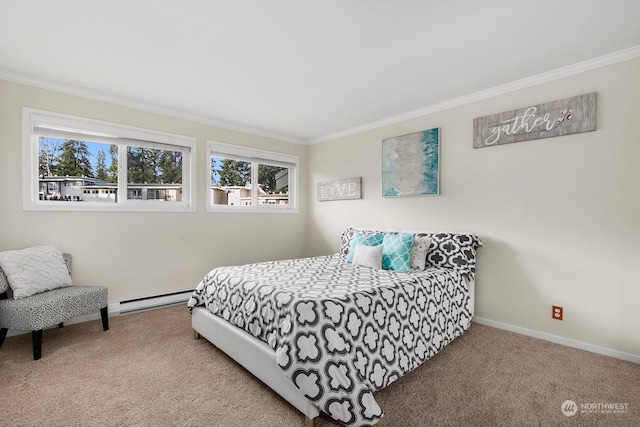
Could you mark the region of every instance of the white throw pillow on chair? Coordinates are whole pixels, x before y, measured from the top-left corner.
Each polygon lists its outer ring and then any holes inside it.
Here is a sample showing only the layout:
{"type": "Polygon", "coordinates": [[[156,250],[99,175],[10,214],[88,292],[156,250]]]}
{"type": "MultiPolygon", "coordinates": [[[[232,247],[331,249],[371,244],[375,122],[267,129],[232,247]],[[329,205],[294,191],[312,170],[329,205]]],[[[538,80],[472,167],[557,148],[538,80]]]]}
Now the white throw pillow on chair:
{"type": "Polygon", "coordinates": [[[60,250],[55,245],[46,245],[17,250],[0,252],[0,265],[6,276],[13,293],[13,299],[24,298],[42,292],[72,285],[72,280],[60,250]]]}

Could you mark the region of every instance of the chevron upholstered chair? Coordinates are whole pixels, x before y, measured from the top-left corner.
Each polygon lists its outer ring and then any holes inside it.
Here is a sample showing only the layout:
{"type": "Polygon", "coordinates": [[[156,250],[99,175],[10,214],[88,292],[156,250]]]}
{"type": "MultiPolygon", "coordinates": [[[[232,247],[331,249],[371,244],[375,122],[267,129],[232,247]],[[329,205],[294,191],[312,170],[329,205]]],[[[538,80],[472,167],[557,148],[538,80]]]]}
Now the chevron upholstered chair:
{"type": "MultiPolygon", "coordinates": [[[[40,359],[41,355],[43,329],[54,325],[63,326],[63,322],[76,317],[100,311],[104,331],[109,330],[107,307],[108,288],[101,286],[67,286],[41,292],[22,298],[14,299],[8,278],[0,267],[0,348],[4,342],[9,329],[32,332],[33,352],[34,361],[40,359]]],[[[67,253],[62,254],[67,270],[71,275],[72,256],[67,253]]]]}

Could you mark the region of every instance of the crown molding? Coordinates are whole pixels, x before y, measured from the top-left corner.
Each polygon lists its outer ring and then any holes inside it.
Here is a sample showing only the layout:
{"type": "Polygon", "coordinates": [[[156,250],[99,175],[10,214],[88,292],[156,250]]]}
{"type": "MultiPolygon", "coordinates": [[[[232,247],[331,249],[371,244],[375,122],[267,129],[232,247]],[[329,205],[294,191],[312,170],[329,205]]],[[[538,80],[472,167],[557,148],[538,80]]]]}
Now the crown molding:
{"type": "Polygon", "coordinates": [[[82,88],[55,82],[26,75],[0,70],[0,79],[31,86],[104,102],[153,113],[213,126],[225,129],[302,145],[311,145],[336,139],[385,126],[497,96],[525,88],[631,59],[635,58],[640,56],[640,46],[634,46],[623,50],[516,81],[404,113],[337,132],[306,140],[261,129],[220,120],[210,117],[153,105],[82,88]]]}
{"type": "Polygon", "coordinates": [[[640,56],[640,46],[635,46],[630,48],[564,67],[523,79],[439,103],[359,126],[309,140],[307,144],[311,145],[332,140],[408,120],[482,100],[565,77],[635,58],[640,56]]]}
{"type": "Polygon", "coordinates": [[[239,124],[220,120],[207,116],[189,113],[175,109],[162,107],[125,98],[111,95],[96,91],[93,91],[70,85],[66,85],[48,80],[11,72],[0,69],[0,80],[10,81],[16,83],[40,88],[89,99],[95,100],[152,113],[213,126],[229,130],[241,132],[277,140],[303,145],[307,143],[305,140],[239,124]]]}

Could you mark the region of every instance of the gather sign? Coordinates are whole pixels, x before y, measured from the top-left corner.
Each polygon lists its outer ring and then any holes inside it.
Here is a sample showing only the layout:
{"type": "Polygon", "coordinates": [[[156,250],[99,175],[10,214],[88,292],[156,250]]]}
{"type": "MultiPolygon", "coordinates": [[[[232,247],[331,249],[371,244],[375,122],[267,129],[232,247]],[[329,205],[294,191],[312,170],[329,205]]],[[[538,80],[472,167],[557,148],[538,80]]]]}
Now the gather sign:
{"type": "Polygon", "coordinates": [[[480,148],[511,143],[591,131],[596,131],[596,92],[582,95],[492,115],[474,119],[474,133],[473,148],[480,148]]]}

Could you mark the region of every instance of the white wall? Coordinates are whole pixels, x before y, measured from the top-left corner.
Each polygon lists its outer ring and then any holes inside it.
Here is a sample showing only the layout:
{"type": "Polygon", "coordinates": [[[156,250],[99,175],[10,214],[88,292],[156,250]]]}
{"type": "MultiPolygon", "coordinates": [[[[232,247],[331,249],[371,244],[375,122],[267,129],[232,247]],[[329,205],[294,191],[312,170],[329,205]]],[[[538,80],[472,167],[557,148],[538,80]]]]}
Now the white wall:
{"type": "Polygon", "coordinates": [[[476,315],[482,318],[640,357],[640,185],[640,141],[638,129],[640,118],[640,59],[636,58],[458,107],[311,146],[309,153],[309,226],[308,255],[315,255],[338,251],[340,232],[350,226],[423,230],[469,231],[476,233],[484,243],[478,258],[476,315]],[[597,131],[593,132],[478,149],[472,149],[472,127],[474,118],[561,99],[594,91],[598,93],[597,131]],[[441,128],[441,195],[403,198],[381,198],[381,139],[434,128],[441,128]],[[316,202],[316,182],[362,176],[363,199],[354,201],[316,202]],[[563,305],[565,321],[551,320],[551,305],[563,305]]]}
{"type": "Polygon", "coordinates": [[[351,226],[476,232],[486,245],[479,252],[476,316],[638,356],[640,356],[639,312],[640,172],[637,165],[640,154],[640,141],[636,129],[640,112],[640,59],[634,59],[437,113],[307,147],[13,83],[0,82],[0,251],[53,242],[74,255],[74,282],[107,284],[111,302],[190,289],[214,266],[337,252],[341,230],[351,226]],[[23,212],[21,196],[21,106],[25,106],[197,137],[198,158],[197,213],[23,212]],[[207,181],[206,139],[300,155],[302,189],[300,214],[218,214],[205,212],[207,181]],[[594,132],[473,150],[472,143],[473,118],[594,91],[598,92],[598,131],[594,132]],[[436,127],[441,127],[441,196],[382,199],[380,192],[381,139],[436,127]],[[362,176],[363,200],[316,202],[316,182],[362,176]],[[550,319],[551,304],[565,306],[565,320],[561,322],[550,319]]]}
{"type": "MultiPolygon", "coordinates": [[[[133,109],[0,80],[0,251],[53,243],[74,256],[73,281],[78,284],[103,284],[109,287],[109,301],[113,302],[192,289],[210,269],[216,266],[303,256],[305,251],[307,204],[305,193],[301,193],[300,214],[247,214],[205,213],[208,161],[205,151],[207,139],[234,144],[261,148],[300,156],[300,168],[307,168],[307,147],[133,109]],[[26,212],[22,210],[21,110],[23,106],[197,137],[197,213],[58,212],[26,212]]],[[[306,176],[301,173],[301,187],[306,188],[306,176]]]]}

